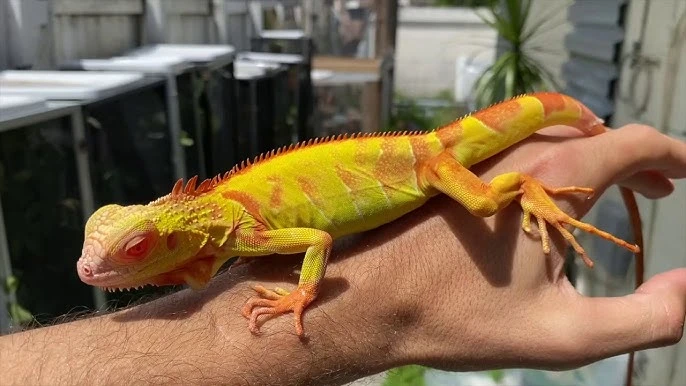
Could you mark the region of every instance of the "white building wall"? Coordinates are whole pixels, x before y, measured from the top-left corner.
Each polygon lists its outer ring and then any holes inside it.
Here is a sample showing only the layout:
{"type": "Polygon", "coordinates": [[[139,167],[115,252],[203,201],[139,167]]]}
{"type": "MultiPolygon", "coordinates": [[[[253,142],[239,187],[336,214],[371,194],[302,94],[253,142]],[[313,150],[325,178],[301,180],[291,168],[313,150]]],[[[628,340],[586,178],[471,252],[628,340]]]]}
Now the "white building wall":
{"type": "MultiPolygon", "coordinates": [[[[423,7],[400,7],[397,35],[396,70],[395,84],[396,90],[405,95],[417,97],[432,97],[442,91],[448,90],[454,92],[456,82],[460,84],[460,72],[456,70],[456,63],[460,57],[470,60],[474,58],[481,66],[492,63],[495,57],[497,35],[494,30],[482,22],[473,9],[467,8],[423,7]]],[[[568,58],[564,43],[565,37],[573,27],[567,19],[570,2],[543,0],[533,0],[529,24],[534,25],[544,21],[544,25],[531,41],[529,53],[549,71],[560,85],[564,87],[564,82],[561,78],[562,67],[568,58]]]]}
{"type": "Polygon", "coordinates": [[[453,91],[456,79],[455,71],[456,61],[459,57],[474,58],[492,63],[495,53],[496,33],[479,19],[470,8],[401,7],[399,11],[399,17],[397,35],[395,89],[402,94],[415,97],[431,97],[445,90],[453,91]]]}
{"type": "MultiPolygon", "coordinates": [[[[642,41],[642,57],[647,60],[646,65],[631,68],[628,60],[622,68],[619,96],[616,104],[615,127],[633,122],[641,122],[655,127],[673,137],[686,141],[686,1],[680,0],[650,1],[646,10],[646,0],[632,0],[628,11],[625,55],[631,51],[631,42],[641,41],[641,26],[645,15],[645,35],[642,41]]],[[[646,277],[672,269],[686,266],[686,180],[675,181],[676,190],[670,197],[653,201],[639,197],[646,241],[646,277]]],[[[645,351],[648,359],[646,367],[640,368],[640,384],[678,386],[686,384],[686,339],[676,346],[645,351]]]]}

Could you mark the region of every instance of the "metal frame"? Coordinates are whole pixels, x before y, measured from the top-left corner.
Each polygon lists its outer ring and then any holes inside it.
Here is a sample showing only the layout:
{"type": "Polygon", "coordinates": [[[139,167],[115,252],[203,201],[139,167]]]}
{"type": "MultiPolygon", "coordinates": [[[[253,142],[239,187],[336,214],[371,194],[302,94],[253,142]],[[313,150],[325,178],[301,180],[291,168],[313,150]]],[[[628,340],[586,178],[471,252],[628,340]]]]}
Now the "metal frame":
{"type": "Polygon", "coordinates": [[[260,114],[258,100],[258,82],[263,81],[269,81],[276,78],[280,73],[284,73],[288,71],[287,66],[274,62],[238,59],[237,63],[247,67],[248,71],[254,70],[256,72],[242,74],[236,73],[236,79],[240,82],[247,82],[250,90],[250,121],[249,138],[250,142],[249,146],[250,158],[259,155],[260,152],[270,150],[268,149],[260,149],[260,114]]]}
{"type": "Polygon", "coordinates": [[[298,79],[298,86],[295,93],[295,101],[297,109],[296,138],[291,139],[293,142],[307,140],[313,135],[310,128],[310,121],[312,109],[312,98],[311,64],[305,56],[298,54],[290,54],[259,52],[242,52],[237,55],[237,60],[250,61],[256,63],[263,62],[280,64],[288,67],[289,71],[294,68],[297,73],[298,79]]]}
{"type": "MultiPolygon", "coordinates": [[[[83,221],[84,225],[95,209],[95,203],[89,165],[89,151],[86,145],[86,129],[84,117],[84,109],[90,106],[106,103],[112,99],[125,98],[127,94],[141,92],[167,83],[164,78],[145,77],[133,84],[121,89],[117,92],[108,92],[101,96],[80,101],[54,100],[47,101],[45,109],[32,111],[24,115],[14,117],[4,120],[0,116],[0,132],[14,130],[37,123],[63,118],[69,118],[79,183],[79,192],[81,196],[83,221]]],[[[0,201],[0,278],[5,279],[11,274],[12,270],[7,237],[2,210],[2,205],[0,201]]],[[[94,306],[98,309],[103,307],[106,302],[105,292],[96,287],[92,288],[94,306]]],[[[10,321],[5,313],[0,310],[0,332],[8,330],[10,321]]],[[[0,302],[7,305],[7,301],[16,301],[16,297],[12,296],[5,298],[4,291],[0,291],[0,302]]],[[[14,91],[12,95],[26,95],[14,91]]]]}
{"type": "Polygon", "coordinates": [[[250,90],[250,117],[248,137],[249,139],[249,151],[251,155],[255,155],[259,152],[258,143],[259,138],[258,133],[259,129],[258,125],[259,115],[258,117],[257,96],[257,82],[261,80],[268,79],[270,75],[267,69],[260,69],[258,68],[256,73],[243,75],[235,73],[238,82],[247,82],[250,90]]]}
{"type": "MultiPolygon", "coordinates": [[[[311,77],[313,50],[313,40],[304,30],[265,30],[259,31],[257,36],[251,38],[251,51],[268,53],[272,53],[267,49],[266,44],[270,41],[275,41],[298,42],[300,46],[297,52],[287,52],[287,54],[294,54],[301,55],[304,59],[303,63],[304,69],[303,73],[304,78],[300,80],[304,93],[299,97],[304,99],[303,110],[298,112],[299,117],[298,127],[299,125],[298,140],[300,141],[309,139],[315,135],[315,131],[309,118],[313,113],[314,108],[313,83],[311,77]]],[[[281,53],[273,53],[274,54],[283,54],[281,53]]]]}
{"type": "MultiPolygon", "coordinates": [[[[233,78],[233,73],[227,74],[223,69],[228,66],[232,65],[236,56],[236,51],[234,47],[230,45],[187,44],[186,44],[150,44],[150,45],[139,47],[126,53],[124,57],[147,57],[152,58],[157,57],[172,56],[184,60],[191,65],[192,70],[196,72],[216,72],[225,77],[229,78],[233,78]],[[198,56],[180,51],[176,53],[175,49],[194,48],[194,47],[213,48],[220,48],[230,49],[230,51],[210,58],[210,55],[205,56],[206,60],[198,56]],[[155,53],[155,49],[157,46],[168,49],[163,54],[155,53]]],[[[212,152],[212,165],[205,165],[206,158],[205,149],[206,145],[202,139],[202,133],[197,133],[196,141],[202,150],[200,155],[205,173],[205,177],[209,177],[210,170],[214,171],[216,155],[212,152]]],[[[222,114],[224,125],[221,129],[230,132],[235,129],[236,124],[230,120],[234,118],[228,116],[225,108],[216,113],[222,114]]],[[[172,96],[178,100],[178,95],[172,96]]],[[[235,90],[230,91],[235,94],[235,90]]]]}
{"type": "MultiPolygon", "coordinates": [[[[69,118],[70,122],[78,176],[83,220],[84,225],[94,210],[94,203],[88,158],[88,150],[85,144],[85,128],[82,111],[82,104],[66,102],[48,102],[46,110],[5,120],[0,120],[0,132],[15,130],[38,123],[63,118],[69,118]]],[[[2,202],[0,197],[0,279],[6,280],[12,273],[11,261],[2,206],[2,202]]],[[[97,287],[92,288],[94,304],[96,308],[100,308],[106,303],[105,293],[97,287]]],[[[11,320],[3,309],[0,313],[0,333],[9,332],[11,320]]],[[[15,302],[17,297],[13,294],[8,296],[0,290],[0,303],[4,305],[10,302],[15,302]]]]}
{"type": "MultiPolygon", "coordinates": [[[[167,105],[167,118],[170,131],[171,155],[176,179],[181,179],[185,178],[187,172],[185,158],[185,151],[181,143],[181,117],[178,96],[178,91],[176,77],[184,73],[192,71],[193,67],[189,65],[170,65],[167,70],[148,70],[141,64],[138,65],[132,64],[127,68],[123,66],[118,67],[114,64],[109,65],[104,61],[98,60],[98,63],[90,63],[87,61],[78,61],[60,66],[60,68],[67,70],[97,71],[102,70],[110,72],[138,72],[143,74],[146,79],[164,79],[166,83],[165,88],[165,101],[167,105]]],[[[201,160],[204,155],[201,139],[196,138],[199,144],[199,149],[201,160]]],[[[200,163],[200,172],[205,174],[204,164],[200,163]]]]}
{"type": "MultiPolygon", "coordinates": [[[[167,73],[165,77],[166,81],[165,93],[165,97],[167,105],[167,113],[171,137],[171,152],[177,179],[183,179],[186,175],[185,150],[181,144],[181,119],[176,78],[177,74],[171,73],[167,73]]],[[[201,155],[204,153],[202,146],[202,142],[199,142],[198,148],[201,155]]],[[[204,164],[200,162],[200,172],[204,174],[204,164]]]]}
{"type": "MultiPolygon", "coordinates": [[[[2,201],[0,197],[0,278],[2,281],[1,285],[4,287],[6,281],[12,273],[11,259],[9,253],[8,243],[4,221],[4,217],[2,207],[2,201]]],[[[4,306],[0,310],[0,334],[4,334],[10,331],[11,319],[9,315],[5,310],[6,306],[11,302],[16,302],[16,298],[15,294],[6,294],[4,290],[0,290],[0,305],[4,306]]]]}
{"type": "MultiPolygon", "coordinates": [[[[233,52],[231,55],[227,55],[208,62],[192,61],[193,67],[196,72],[193,76],[197,77],[199,72],[203,72],[210,73],[214,72],[218,73],[221,77],[235,80],[233,66],[235,55],[233,52]],[[232,66],[230,73],[226,73],[225,68],[230,65],[232,66]]],[[[198,132],[196,138],[202,151],[201,156],[202,163],[206,178],[209,178],[209,170],[214,170],[217,161],[214,146],[216,138],[212,138],[211,148],[212,160],[211,164],[206,164],[205,144],[202,138],[202,133],[198,132]]],[[[237,122],[232,120],[236,118],[228,115],[229,111],[222,109],[216,113],[222,114],[223,127],[219,130],[224,130],[232,134],[237,130],[237,122]]],[[[228,91],[233,94],[232,102],[235,98],[236,91],[235,87],[228,91]]],[[[221,102],[227,102],[225,94],[221,102]]],[[[232,152],[231,156],[235,156],[235,151],[227,150],[232,152]]],[[[208,127],[211,133],[212,127],[208,127]]],[[[195,110],[197,116],[197,107],[195,110]]]]}

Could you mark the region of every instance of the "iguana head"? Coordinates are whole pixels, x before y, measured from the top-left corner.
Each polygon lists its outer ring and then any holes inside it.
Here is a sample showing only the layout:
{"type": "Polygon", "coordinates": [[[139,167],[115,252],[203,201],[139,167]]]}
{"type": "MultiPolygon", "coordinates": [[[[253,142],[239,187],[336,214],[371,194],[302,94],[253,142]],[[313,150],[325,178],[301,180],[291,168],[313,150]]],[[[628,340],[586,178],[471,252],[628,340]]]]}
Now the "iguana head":
{"type": "Polygon", "coordinates": [[[203,259],[213,259],[212,253],[205,253],[209,234],[207,227],[197,226],[203,222],[199,217],[207,214],[207,210],[197,210],[188,212],[184,205],[167,204],[161,205],[134,205],[130,206],[106,205],[96,211],[89,219],[85,228],[85,239],[81,256],[77,263],[77,270],[82,282],[108,290],[128,288],[136,288],[147,284],[164,285],[188,283],[193,284],[201,284],[203,273],[194,271],[202,268],[203,259]]]}
{"type": "Polygon", "coordinates": [[[205,286],[211,277],[230,256],[231,251],[225,249],[225,244],[244,210],[239,204],[231,200],[212,200],[212,194],[216,187],[230,176],[231,172],[205,180],[196,187],[197,176],[190,178],[184,188],[183,180],[179,179],[170,193],[146,205],[121,206],[112,204],[101,207],[87,221],[82,254],[77,263],[77,272],[82,282],[108,290],[136,288],[146,285],[162,285],[187,284],[196,289],[205,286]]]}

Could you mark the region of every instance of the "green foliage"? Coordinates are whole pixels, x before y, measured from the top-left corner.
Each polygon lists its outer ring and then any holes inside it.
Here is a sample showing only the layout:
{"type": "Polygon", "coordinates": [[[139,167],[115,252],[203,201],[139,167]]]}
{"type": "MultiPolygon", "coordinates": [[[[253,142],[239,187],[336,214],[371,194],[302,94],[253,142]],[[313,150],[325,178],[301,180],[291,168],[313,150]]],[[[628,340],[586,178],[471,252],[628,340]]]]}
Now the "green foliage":
{"type": "MultiPolygon", "coordinates": [[[[7,310],[14,325],[21,326],[30,324],[34,319],[33,315],[16,301],[9,301],[7,305],[7,310]]],[[[4,290],[7,295],[14,295],[19,287],[19,280],[15,276],[11,275],[6,278],[4,285],[4,290]]]]}
{"type": "Polygon", "coordinates": [[[529,21],[532,0],[503,0],[490,2],[487,8],[490,16],[479,15],[486,24],[495,29],[508,46],[507,51],[500,55],[494,64],[490,67],[480,76],[475,85],[476,102],[477,108],[482,108],[502,100],[525,93],[559,88],[550,72],[531,56],[529,49],[530,42],[536,34],[542,32],[543,27],[553,18],[542,18],[532,25],[529,21]]]}
{"type": "Polygon", "coordinates": [[[488,373],[493,381],[497,383],[499,383],[504,379],[505,375],[505,374],[504,370],[498,369],[499,370],[494,370],[488,371],[488,373]]]}
{"type": "Polygon", "coordinates": [[[389,370],[387,376],[382,386],[425,386],[424,375],[426,371],[425,367],[417,365],[409,365],[389,370]]]}
{"type": "Polygon", "coordinates": [[[410,131],[421,130],[419,131],[431,130],[444,125],[452,121],[466,113],[465,109],[458,106],[454,103],[451,92],[445,89],[432,98],[426,100],[437,102],[437,106],[433,107],[422,106],[417,100],[399,93],[395,94],[395,108],[389,124],[388,131],[410,131]]]}

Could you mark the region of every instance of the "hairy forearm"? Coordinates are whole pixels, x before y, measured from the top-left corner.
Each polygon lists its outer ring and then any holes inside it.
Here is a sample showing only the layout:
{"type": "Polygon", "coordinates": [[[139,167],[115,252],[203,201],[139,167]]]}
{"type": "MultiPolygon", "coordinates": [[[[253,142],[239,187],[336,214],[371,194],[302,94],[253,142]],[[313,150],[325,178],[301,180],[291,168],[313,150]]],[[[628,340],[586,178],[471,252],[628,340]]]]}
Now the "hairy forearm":
{"type": "MultiPolygon", "coordinates": [[[[261,279],[265,277],[264,266],[279,277],[274,280],[288,278],[289,265],[282,264],[286,257],[265,259],[218,276],[204,292],[184,290],[157,300],[123,311],[5,336],[0,339],[0,372],[5,380],[20,384],[81,384],[157,382],[161,383],[284,384],[302,384],[318,378],[314,383],[339,383],[383,370],[393,364],[392,348],[398,341],[393,328],[379,329],[379,323],[390,323],[379,319],[385,310],[370,305],[384,301],[361,303],[359,300],[375,294],[362,294],[363,289],[340,276],[355,277],[353,258],[345,263],[346,268],[333,266],[329,272],[321,298],[305,315],[306,340],[300,340],[293,332],[293,317],[276,318],[263,326],[262,335],[254,336],[247,330],[247,322],[240,314],[240,308],[251,294],[249,278],[256,275],[261,279]]],[[[362,253],[375,255],[383,252],[378,249],[362,253]]],[[[274,282],[287,288],[294,284],[274,282]]]]}
{"type": "MultiPolygon", "coordinates": [[[[0,372],[3,384],[199,383],[246,384],[339,384],[404,363],[418,363],[448,370],[463,371],[507,367],[566,368],[636,349],[676,343],[682,338],[686,299],[686,270],[682,269],[656,276],[641,287],[638,294],[619,298],[595,299],[581,297],[564,277],[564,240],[558,238],[550,254],[542,254],[540,240],[521,231],[521,209],[512,205],[489,219],[477,218],[446,197],[436,197],[421,209],[367,234],[354,246],[335,246],[319,296],[304,314],[305,341],[295,336],[291,314],[275,318],[261,327],[262,336],[252,336],[239,310],[252,294],[251,283],[272,283],[265,286],[293,289],[299,278],[291,272],[298,267],[302,256],[265,257],[214,278],[205,292],[186,290],[122,312],[29,331],[0,338],[0,372]]],[[[575,143],[552,144],[544,141],[530,143],[507,155],[508,163],[492,163],[485,180],[510,169],[511,165],[536,171],[554,186],[574,185],[600,187],[619,176],[635,175],[628,182],[653,198],[669,194],[669,187],[635,176],[643,170],[634,165],[649,165],[650,170],[667,170],[666,175],[683,179],[686,161],[686,146],[639,128],[631,128],[575,143]],[[619,149],[652,149],[648,152],[608,152],[614,145],[619,149]],[[616,161],[616,153],[629,158],[616,161]],[[535,154],[539,162],[526,157],[535,154]],[[555,165],[565,165],[563,172],[555,165]]],[[[592,202],[584,199],[566,205],[582,216],[592,202]]]]}
{"type": "MultiPolygon", "coordinates": [[[[149,381],[153,380],[166,381],[177,379],[197,380],[202,377],[209,380],[218,375],[213,369],[216,365],[215,353],[220,347],[210,334],[211,328],[202,328],[202,323],[211,322],[206,314],[201,312],[185,320],[172,320],[156,319],[132,321],[117,321],[121,313],[32,330],[3,338],[1,347],[3,360],[1,365],[4,378],[18,384],[93,384],[97,383],[149,381]],[[195,360],[201,349],[207,350],[203,364],[195,360]]],[[[153,305],[147,305],[140,308],[155,312],[153,305]]]]}

